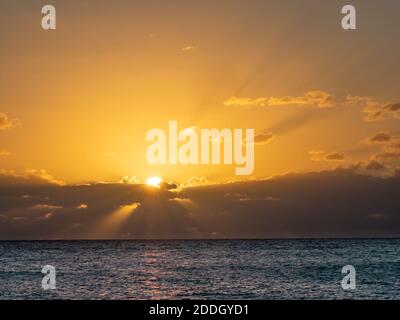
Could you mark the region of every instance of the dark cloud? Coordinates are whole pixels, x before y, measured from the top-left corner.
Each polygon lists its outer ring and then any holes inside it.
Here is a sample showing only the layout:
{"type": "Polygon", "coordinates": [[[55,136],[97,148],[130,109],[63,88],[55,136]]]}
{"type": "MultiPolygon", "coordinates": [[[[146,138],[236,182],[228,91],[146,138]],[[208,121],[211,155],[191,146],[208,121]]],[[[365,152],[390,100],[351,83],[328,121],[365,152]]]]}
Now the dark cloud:
{"type": "Polygon", "coordinates": [[[313,150],[309,152],[312,161],[344,161],[346,157],[344,153],[338,152],[327,152],[320,150],[313,150]]]}
{"type": "MultiPolygon", "coordinates": [[[[254,144],[256,144],[261,145],[266,144],[272,140],[273,138],[274,140],[274,135],[271,133],[259,133],[254,136],[254,144]]],[[[247,143],[246,139],[245,141],[244,139],[244,143],[247,143]]]]}
{"type": "Polygon", "coordinates": [[[400,103],[392,103],[388,104],[373,102],[370,101],[364,108],[364,110],[367,114],[366,120],[369,121],[376,121],[385,119],[386,116],[391,116],[395,118],[399,118],[400,116],[400,103]]]}
{"type": "Polygon", "coordinates": [[[166,190],[173,190],[178,188],[178,185],[176,183],[169,181],[162,181],[160,184],[160,188],[162,188],[166,190]]]}
{"type": "MultiPolygon", "coordinates": [[[[11,185],[9,180],[0,179],[0,239],[121,238],[208,238],[212,237],[227,238],[320,237],[400,236],[400,198],[397,194],[400,189],[400,175],[384,178],[356,174],[353,169],[339,169],[320,173],[292,174],[267,180],[195,186],[176,190],[173,183],[160,189],[138,184],[108,183],[68,186],[49,183],[37,184],[15,183],[11,185]],[[384,215],[385,219],[373,219],[377,214],[384,215]]],[[[379,166],[370,163],[374,168],[379,166]]]]}
{"type": "Polygon", "coordinates": [[[371,137],[367,139],[367,142],[372,143],[386,143],[391,141],[392,140],[392,136],[389,133],[383,132],[379,133],[378,133],[371,137]]]}
{"type": "Polygon", "coordinates": [[[383,165],[382,163],[375,160],[371,160],[366,166],[367,171],[368,170],[372,170],[377,171],[385,169],[384,163],[383,165]]]}
{"type": "Polygon", "coordinates": [[[343,153],[333,152],[334,153],[329,153],[325,155],[325,159],[328,161],[341,161],[345,159],[345,155],[343,153]]]}
{"type": "Polygon", "coordinates": [[[384,109],[390,112],[396,112],[400,111],[400,103],[396,103],[392,104],[389,104],[384,107],[384,109]]]}
{"type": "Polygon", "coordinates": [[[361,107],[366,114],[365,120],[368,122],[372,122],[382,120],[386,118],[387,116],[391,116],[396,118],[400,118],[400,103],[387,103],[378,101],[372,97],[364,96],[356,96],[348,95],[345,100],[344,103],[345,106],[355,107],[356,106],[361,107]]]}
{"type": "Polygon", "coordinates": [[[37,239],[46,238],[91,238],[160,237],[174,236],[183,237],[191,235],[188,229],[191,225],[190,218],[186,212],[176,203],[169,202],[172,192],[166,190],[173,188],[173,184],[165,182],[165,188],[157,189],[142,185],[115,183],[94,184],[71,186],[61,186],[52,184],[32,185],[15,185],[11,189],[8,184],[0,186],[0,213],[2,217],[0,224],[0,239],[31,238],[37,239]],[[132,207],[132,213],[124,216],[123,211],[132,207]],[[117,227],[107,230],[107,226],[113,226],[114,223],[120,223],[117,227]],[[120,218],[118,212],[122,212],[120,218]]]}

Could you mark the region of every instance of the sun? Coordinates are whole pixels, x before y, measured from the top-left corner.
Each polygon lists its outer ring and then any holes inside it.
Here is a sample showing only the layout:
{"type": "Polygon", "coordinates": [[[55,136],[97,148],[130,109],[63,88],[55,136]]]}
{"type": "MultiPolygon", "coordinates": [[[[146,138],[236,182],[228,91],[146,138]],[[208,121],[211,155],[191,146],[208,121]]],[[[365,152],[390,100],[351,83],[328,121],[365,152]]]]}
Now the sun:
{"type": "Polygon", "coordinates": [[[157,188],[160,188],[160,183],[161,185],[162,179],[159,177],[158,177],[154,176],[156,177],[151,177],[146,180],[146,184],[149,186],[157,188]]]}

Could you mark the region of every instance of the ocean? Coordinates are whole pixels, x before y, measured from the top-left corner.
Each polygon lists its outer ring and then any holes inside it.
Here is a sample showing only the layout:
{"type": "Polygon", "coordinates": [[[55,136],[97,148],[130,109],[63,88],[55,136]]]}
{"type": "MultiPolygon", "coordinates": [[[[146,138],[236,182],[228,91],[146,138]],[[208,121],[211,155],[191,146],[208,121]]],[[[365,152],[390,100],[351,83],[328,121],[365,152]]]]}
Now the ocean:
{"type": "Polygon", "coordinates": [[[337,239],[333,240],[158,240],[72,241],[0,241],[0,299],[280,299],[400,299],[400,239],[360,239],[356,240],[337,239]],[[47,264],[55,267],[56,290],[46,290],[42,289],[42,268],[47,264]],[[344,276],[341,272],[344,265],[353,265],[356,271],[355,289],[343,290],[341,283],[344,276]]]}

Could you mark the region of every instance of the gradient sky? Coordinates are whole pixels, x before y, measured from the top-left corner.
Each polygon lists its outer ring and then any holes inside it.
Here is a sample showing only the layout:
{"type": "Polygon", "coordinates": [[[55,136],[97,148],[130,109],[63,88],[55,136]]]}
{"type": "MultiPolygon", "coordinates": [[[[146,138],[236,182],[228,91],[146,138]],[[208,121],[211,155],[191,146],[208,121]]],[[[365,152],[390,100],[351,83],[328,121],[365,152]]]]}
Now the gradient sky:
{"type": "MultiPolygon", "coordinates": [[[[153,128],[167,129],[168,121],[177,119],[180,129],[195,126],[201,128],[255,128],[256,135],[254,175],[242,179],[259,180],[291,172],[301,173],[306,177],[309,172],[352,170],[352,174],[379,177],[395,177],[400,164],[399,122],[400,118],[399,76],[400,72],[399,14],[400,2],[395,0],[373,1],[350,1],[357,8],[357,30],[341,30],[341,9],[348,1],[287,0],[283,1],[252,0],[188,1],[171,0],[123,1],[79,0],[50,2],[57,8],[57,31],[41,30],[41,8],[47,1],[10,1],[0,2],[0,187],[36,185],[38,181],[60,186],[104,181],[117,182],[126,175],[144,181],[151,176],[160,176],[169,181],[185,184],[193,177],[200,177],[197,182],[219,183],[240,180],[234,174],[234,166],[148,165],[145,156],[147,131],[153,128]]],[[[5,218],[16,214],[9,197],[0,203],[5,218]]],[[[113,206],[131,205],[133,210],[144,210],[142,206],[135,207],[135,200],[113,206]]],[[[30,189],[17,188],[18,192],[9,196],[23,197],[30,189]]],[[[77,208],[86,202],[78,197],[71,208],[77,208]]],[[[28,206],[44,205],[43,199],[28,206]]],[[[368,215],[385,214],[378,210],[368,215]]],[[[46,208],[46,214],[58,209],[46,208]]]]}
{"type": "Polygon", "coordinates": [[[310,150],[345,153],[348,161],[358,161],[370,157],[376,150],[359,145],[361,140],[381,131],[397,134],[398,121],[389,115],[385,120],[368,123],[364,121],[363,106],[348,108],[340,107],[347,95],[370,97],[381,103],[398,102],[398,79],[399,71],[398,14],[400,7],[399,1],[353,1],[358,11],[358,31],[344,31],[340,27],[342,1],[287,1],[279,2],[253,0],[245,3],[239,1],[112,1],[52,1],[57,10],[57,31],[45,32],[40,27],[42,1],[2,1],[0,5],[1,68],[0,81],[0,112],[20,120],[20,126],[0,132],[0,148],[12,154],[0,158],[2,168],[7,170],[44,169],[61,180],[71,182],[112,180],[130,174],[145,180],[150,174],[184,182],[192,176],[206,176],[217,181],[234,178],[233,167],[175,166],[149,167],[145,158],[147,130],[157,127],[166,128],[169,120],[177,120],[180,127],[197,126],[201,128],[255,128],[258,133],[266,131],[276,137],[267,144],[256,146],[255,177],[266,177],[284,172],[318,170],[332,166],[331,162],[310,160],[310,150]],[[241,98],[299,97],[312,90],[324,91],[337,99],[338,107],[322,109],[306,105],[294,105],[237,107],[223,104],[233,96],[241,98]]]}

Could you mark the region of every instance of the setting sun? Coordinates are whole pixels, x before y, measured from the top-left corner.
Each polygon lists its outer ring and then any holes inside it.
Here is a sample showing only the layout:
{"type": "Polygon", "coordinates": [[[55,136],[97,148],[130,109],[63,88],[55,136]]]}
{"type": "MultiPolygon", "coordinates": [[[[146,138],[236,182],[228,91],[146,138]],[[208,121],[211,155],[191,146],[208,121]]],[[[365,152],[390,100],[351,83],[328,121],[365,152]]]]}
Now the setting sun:
{"type": "Polygon", "coordinates": [[[270,301],[294,300],[379,300],[400,300],[400,79],[400,41],[392,41],[399,38],[400,0],[319,1],[315,0],[204,0],[142,0],[28,1],[0,0],[0,304],[16,303],[47,300],[68,301],[111,301],[120,312],[118,300],[131,300],[128,311],[152,318],[195,318],[199,313],[203,316],[251,318],[251,314],[273,306],[270,301]]]}
{"type": "Polygon", "coordinates": [[[149,186],[155,187],[159,188],[160,186],[161,181],[162,183],[162,179],[159,177],[150,177],[150,178],[146,180],[146,184],[149,186]]]}

